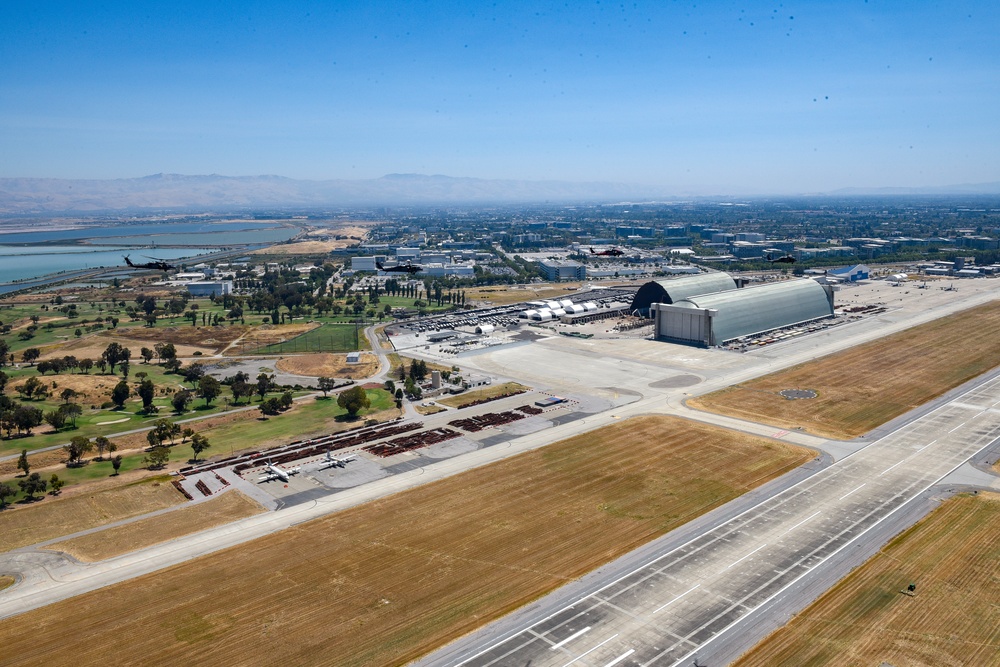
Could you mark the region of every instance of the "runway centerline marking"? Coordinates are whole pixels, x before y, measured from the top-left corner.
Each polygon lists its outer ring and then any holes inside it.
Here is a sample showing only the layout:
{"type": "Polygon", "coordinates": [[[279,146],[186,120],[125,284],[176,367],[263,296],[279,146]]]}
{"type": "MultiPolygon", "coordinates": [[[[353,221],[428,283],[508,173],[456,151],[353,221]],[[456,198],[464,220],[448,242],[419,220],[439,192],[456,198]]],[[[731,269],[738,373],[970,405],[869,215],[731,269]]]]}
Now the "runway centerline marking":
{"type": "Polygon", "coordinates": [[[877,475],[880,477],[894,468],[901,464],[905,462],[928,447],[934,444],[939,440],[936,439],[934,440],[915,451],[910,455],[899,461],[895,464],[891,466],[883,471],[877,475]]]}
{"type": "Polygon", "coordinates": [[[729,565],[726,566],[723,571],[727,570],[753,555],[753,554],[767,546],[767,544],[765,543],[729,565]]]}
{"type": "Polygon", "coordinates": [[[556,650],[560,648],[571,641],[581,636],[590,630],[592,628],[588,626],[573,634],[556,644],[550,647],[551,650],[556,650]]]}
{"type": "Polygon", "coordinates": [[[679,600],[685,596],[689,593],[700,587],[700,584],[696,584],[696,585],[686,591],[682,593],[663,605],[656,609],[651,613],[655,614],[671,604],[679,600]]]}
{"type": "Polygon", "coordinates": [[[953,432],[964,426],[965,426],[966,422],[963,422],[963,423],[950,430],[949,433],[953,432]]]}
{"type": "Polygon", "coordinates": [[[782,533],[782,537],[783,536],[791,531],[807,522],[816,516],[820,514],[820,510],[811,515],[788,529],[782,533]]]}
{"type": "Polygon", "coordinates": [[[629,649],[628,651],[613,660],[605,665],[604,667],[612,667],[620,662],[635,652],[635,649],[629,649]]]}
{"type": "Polygon", "coordinates": [[[561,667],[568,667],[599,648],[619,636],[619,633],[617,633],[610,637],[564,665],[561,667]]]}
{"type": "Polygon", "coordinates": [[[868,483],[862,483],[862,484],[847,493],[839,498],[838,500],[842,500],[846,498],[854,493],[859,490],[867,484],[868,483]]]}

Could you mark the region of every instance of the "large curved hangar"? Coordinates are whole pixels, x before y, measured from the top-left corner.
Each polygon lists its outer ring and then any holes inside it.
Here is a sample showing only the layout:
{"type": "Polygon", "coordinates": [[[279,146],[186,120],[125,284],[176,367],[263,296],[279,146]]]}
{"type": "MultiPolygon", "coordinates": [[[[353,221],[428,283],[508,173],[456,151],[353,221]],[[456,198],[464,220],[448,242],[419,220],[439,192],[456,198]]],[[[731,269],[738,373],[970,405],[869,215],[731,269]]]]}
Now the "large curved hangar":
{"type": "Polygon", "coordinates": [[[692,296],[727,291],[736,289],[737,285],[730,275],[720,272],[715,272],[672,278],[658,279],[645,284],[637,291],[630,308],[630,312],[636,312],[645,315],[650,313],[650,306],[655,303],[672,304],[692,296]]]}
{"type": "Polygon", "coordinates": [[[705,346],[717,346],[737,338],[833,316],[833,293],[831,289],[810,279],[801,279],[774,283],[762,286],[690,297],[673,304],[656,304],[652,307],[656,320],[656,335],[658,339],[705,346]]]}

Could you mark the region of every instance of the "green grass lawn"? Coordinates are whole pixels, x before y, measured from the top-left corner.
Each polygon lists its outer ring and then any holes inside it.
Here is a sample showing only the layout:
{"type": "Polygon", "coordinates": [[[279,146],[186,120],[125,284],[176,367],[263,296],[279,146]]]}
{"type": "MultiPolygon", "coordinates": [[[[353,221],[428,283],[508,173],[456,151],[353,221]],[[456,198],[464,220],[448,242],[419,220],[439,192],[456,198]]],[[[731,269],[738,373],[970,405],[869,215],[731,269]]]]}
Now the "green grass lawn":
{"type": "MultiPolygon", "coordinates": [[[[265,419],[250,419],[203,429],[193,423],[192,428],[209,438],[210,448],[201,454],[200,459],[213,456],[226,456],[240,450],[251,449],[269,441],[290,442],[326,432],[335,422],[344,418],[347,412],[338,406],[335,397],[324,400],[307,400],[297,405],[294,413],[274,416],[265,419]]],[[[103,461],[89,461],[86,465],[72,468],[63,467],[55,472],[68,486],[110,476],[114,472],[109,458],[103,461]]],[[[369,409],[360,413],[359,418],[394,407],[394,398],[384,389],[366,389],[371,405],[369,409]]],[[[170,450],[170,463],[185,463],[194,456],[188,442],[181,445],[179,437],[170,450]]],[[[123,456],[120,473],[142,468],[145,453],[138,452],[123,456]]],[[[4,478],[0,482],[8,482],[17,488],[17,478],[4,478]]],[[[53,471],[45,471],[42,479],[49,480],[53,471]]],[[[13,500],[17,501],[24,497],[20,492],[13,500]]]]}
{"type": "Polygon", "coordinates": [[[347,324],[324,324],[319,327],[287,341],[267,346],[256,352],[260,354],[272,354],[322,352],[342,352],[371,349],[363,332],[363,325],[347,324]]]}

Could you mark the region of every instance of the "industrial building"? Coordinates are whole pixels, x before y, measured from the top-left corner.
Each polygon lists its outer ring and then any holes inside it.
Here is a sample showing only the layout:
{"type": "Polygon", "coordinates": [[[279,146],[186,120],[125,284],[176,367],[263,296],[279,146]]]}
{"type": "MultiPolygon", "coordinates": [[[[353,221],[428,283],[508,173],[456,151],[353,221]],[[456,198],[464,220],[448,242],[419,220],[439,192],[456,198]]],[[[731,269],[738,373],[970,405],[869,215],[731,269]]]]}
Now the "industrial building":
{"type": "Polygon", "coordinates": [[[729,274],[720,272],[713,272],[674,278],[658,279],[644,284],[637,292],[631,304],[630,311],[642,315],[651,315],[650,305],[658,303],[663,304],[671,304],[691,296],[733,290],[737,289],[737,284],[729,274]]]}
{"type": "Polygon", "coordinates": [[[827,272],[829,276],[833,277],[846,282],[855,282],[861,280],[865,280],[869,279],[870,273],[870,269],[865,265],[860,264],[836,269],[832,269],[827,272]]]}
{"type": "Polygon", "coordinates": [[[671,303],[656,303],[650,307],[655,317],[655,337],[661,340],[709,347],[722,345],[731,340],[834,316],[833,289],[810,279],[797,279],[743,289],[693,296],[671,303]]]}
{"type": "Polygon", "coordinates": [[[203,281],[187,283],[185,287],[192,297],[209,297],[227,295],[232,293],[233,281],[217,281],[211,282],[203,281]]]}
{"type": "Polygon", "coordinates": [[[539,267],[545,275],[547,280],[551,281],[574,280],[582,280],[586,279],[586,266],[578,262],[571,260],[543,260],[538,263],[539,267]]]}

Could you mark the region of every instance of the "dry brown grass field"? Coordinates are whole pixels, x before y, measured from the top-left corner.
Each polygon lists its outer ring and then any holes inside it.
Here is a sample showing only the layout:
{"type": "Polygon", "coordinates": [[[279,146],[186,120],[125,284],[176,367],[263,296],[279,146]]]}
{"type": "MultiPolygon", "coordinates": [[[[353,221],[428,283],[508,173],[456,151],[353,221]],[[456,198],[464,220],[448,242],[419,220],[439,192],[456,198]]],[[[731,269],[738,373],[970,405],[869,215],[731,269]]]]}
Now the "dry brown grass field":
{"type": "Polygon", "coordinates": [[[469,405],[477,401],[517,391],[528,391],[530,388],[515,382],[508,382],[499,385],[495,385],[484,388],[468,391],[459,395],[437,400],[436,402],[450,407],[459,408],[469,405]]]}
{"type": "Polygon", "coordinates": [[[284,357],[276,362],[277,369],[287,373],[306,376],[359,379],[369,377],[377,372],[379,367],[378,358],[372,353],[362,353],[360,363],[347,363],[345,354],[319,353],[284,357]]]}
{"type": "Polygon", "coordinates": [[[435,414],[446,411],[446,408],[435,405],[426,406],[422,405],[415,405],[414,408],[418,414],[426,416],[435,414]]]}
{"type": "MultiPolygon", "coordinates": [[[[71,355],[75,356],[79,359],[88,358],[98,360],[110,342],[115,341],[128,348],[132,351],[132,364],[140,364],[139,350],[143,347],[152,347],[159,339],[152,340],[133,336],[119,336],[102,335],[88,337],[42,346],[40,360],[46,360],[71,355]]],[[[193,356],[196,351],[205,354],[213,354],[218,347],[218,344],[208,343],[204,345],[194,344],[175,344],[178,356],[183,357],[193,356]]],[[[166,331],[169,327],[164,327],[153,331],[166,331]]],[[[170,342],[169,336],[161,342],[170,342]]],[[[134,329],[123,330],[132,333],[134,329]]],[[[214,340],[209,336],[205,336],[206,339],[214,340]]]]}
{"type": "Polygon", "coordinates": [[[995,367],[1000,364],[1000,300],[933,321],[887,337],[688,401],[691,407],[788,428],[801,428],[821,436],[835,438],[855,438],[890,420],[995,367]],[[788,400],[777,393],[785,389],[813,389],[819,393],[816,399],[788,400]]]}
{"type": "Polygon", "coordinates": [[[175,567],[0,621],[0,641],[8,665],[150,664],[231,665],[261,664],[332,665],[400,665],[508,612],[812,458],[814,453],[789,445],[669,417],[641,417],[618,424],[497,463],[320,519],[175,567]]]}
{"type": "Polygon", "coordinates": [[[879,665],[884,661],[896,666],[937,667],[948,665],[1000,666],[1000,577],[997,570],[1000,559],[1000,496],[994,494],[951,498],[921,522],[896,538],[883,550],[736,663],[740,667],[784,665],[834,666],[879,665]],[[899,592],[910,583],[916,583],[916,596],[911,598],[899,592]]]}
{"type": "Polygon", "coordinates": [[[232,522],[265,511],[260,505],[245,495],[235,490],[231,490],[218,497],[201,503],[170,512],[50,545],[48,549],[65,552],[82,561],[93,562],[107,559],[202,530],[232,522]]]}
{"type": "Polygon", "coordinates": [[[13,577],[5,575],[0,575],[0,592],[4,589],[9,587],[15,583],[15,579],[13,577]]]}
{"type": "Polygon", "coordinates": [[[150,480],[141,483],[77,494],[66,498],[50,499],[26,507],[0,513],[0,553],[134,516],[180,504],[186,500],[167,480],[150,480]]]}

